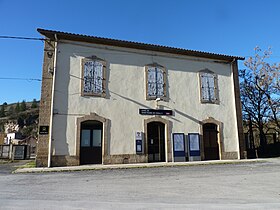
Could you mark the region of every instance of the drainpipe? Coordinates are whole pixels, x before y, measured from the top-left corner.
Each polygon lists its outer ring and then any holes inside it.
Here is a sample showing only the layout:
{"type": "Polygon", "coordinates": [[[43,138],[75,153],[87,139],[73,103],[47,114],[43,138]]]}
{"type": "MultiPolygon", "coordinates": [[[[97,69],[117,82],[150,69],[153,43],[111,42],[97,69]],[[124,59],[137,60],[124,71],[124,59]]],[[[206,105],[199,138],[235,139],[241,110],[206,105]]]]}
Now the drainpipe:
{"type": "Polygon", "coordinates": [[[54,34],[55,41],[54,58],[53,75],[52,87],[51,100],[51,107],[50,120],[49,137],[49,142],[48,159],[48,168],[51,167],[51,163],[52,149],[52,139],[53,121],[53,113],[54,101],[54,97],[55,79],[56,71],[57,53],[57,43],[58,41],[57,36],[58,35],[54,34]]]}

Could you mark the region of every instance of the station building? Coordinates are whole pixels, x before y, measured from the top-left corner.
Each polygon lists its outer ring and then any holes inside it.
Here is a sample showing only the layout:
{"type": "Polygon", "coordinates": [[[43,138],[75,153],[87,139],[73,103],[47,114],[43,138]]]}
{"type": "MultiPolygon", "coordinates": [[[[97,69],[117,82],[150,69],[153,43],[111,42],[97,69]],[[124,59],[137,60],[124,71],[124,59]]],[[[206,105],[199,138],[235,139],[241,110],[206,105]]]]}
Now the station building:
{"type": "Polygon", "coordinates": [[[134,42],[41,29],[37,29],[39,33],[44,36],[45,40],[40,108],[38,149],[36,160],[37,166],[64,166],[88,164],[110,164],[207,160],[239,159],[244,157],[244,145],[237,62],[245,58],[240,57],[134,42]]]}

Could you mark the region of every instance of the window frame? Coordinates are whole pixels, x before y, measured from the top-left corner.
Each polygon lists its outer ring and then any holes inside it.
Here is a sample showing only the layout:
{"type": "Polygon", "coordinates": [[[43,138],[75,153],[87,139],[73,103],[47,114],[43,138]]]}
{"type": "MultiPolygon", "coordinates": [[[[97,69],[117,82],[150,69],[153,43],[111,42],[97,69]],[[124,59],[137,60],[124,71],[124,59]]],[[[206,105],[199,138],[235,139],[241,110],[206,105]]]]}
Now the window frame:
{"type": "Polygon", "coordinates": [[[104,97],[105,99],[106,95],[106,91],[107,93],[106,86],[106,61],[102,59],[95,57],[97,56],[91,56],[93,57],[89,57],[83,58],[81,60],[81,68],[82,72],[81,79],[81,96],[87,96],[104,97]],[[102,89],[101,93],[97,93],[93,92],[87,93],[84,91],[84,75],[85,67],[84,67],[86,62],[89,62],[87,61],[100,62],[102,65],[102,89]]]}
{"type": "Polygon", "coordinates": [[[159,98],[164,101],[167,101],[167,75],[166,68],[163,66],[156,63],[152,63],[154,64],[149,64],[145,65],[145,77],[146,93],[146,100],[157,100],[155,99],[159,98]],[[151,96],[147,93],[149,92],[148,89],[149,88],[148,85],[149,84],[148,79],[148,69],[151,67],[157,68],[156,67],[161,69],[163,73],[163,96],[151,96]]]}
{"type": "Polygon", "coordinates": [[[208,69],[204,69],[199,72],[200,91],[200,99],[201,103],[206,104],[206,103],[211,104],[219,104],[219,97],[218,80],[218,75],[212,71],[208,69]],[[214,99],[212,100],[207,99],[203,99],[203,89],[202,84],[203,86],[202,79],[202,78],[204,74],[211,74],[213,76],[214,84],[214,99]]]}

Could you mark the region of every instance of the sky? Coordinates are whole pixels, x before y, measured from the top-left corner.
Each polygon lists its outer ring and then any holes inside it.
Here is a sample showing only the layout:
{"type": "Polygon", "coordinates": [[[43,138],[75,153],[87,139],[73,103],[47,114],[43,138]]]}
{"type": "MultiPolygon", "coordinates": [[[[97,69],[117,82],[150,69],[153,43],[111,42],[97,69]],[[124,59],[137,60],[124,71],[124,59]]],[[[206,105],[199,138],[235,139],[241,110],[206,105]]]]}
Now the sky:
{"type": "MultiPolygon", "coordinates": [[[[264,50],[272,46],[272,62],[280,62],[280,1],[276,0],[181,0],[52,0],[45,1],[40,0],[0,0],[0,36],[12,36],[42,38],[36,29],[41,28],[66,32],[132,41],[161,45],[208,52],[239,56],[247,58],[254,55],[254,49],[257,45],[264,50]]],[[[43,45],[42,41],[7,39],[0,38],[0,104],[21,102],[22,100],[29,101],[35,99],[40,100],[41,82],[33,79],[41,79],[42,75],[43,45]]],[[[244,68],[243,63],[239,61],[239,68],[244,68]]]]}

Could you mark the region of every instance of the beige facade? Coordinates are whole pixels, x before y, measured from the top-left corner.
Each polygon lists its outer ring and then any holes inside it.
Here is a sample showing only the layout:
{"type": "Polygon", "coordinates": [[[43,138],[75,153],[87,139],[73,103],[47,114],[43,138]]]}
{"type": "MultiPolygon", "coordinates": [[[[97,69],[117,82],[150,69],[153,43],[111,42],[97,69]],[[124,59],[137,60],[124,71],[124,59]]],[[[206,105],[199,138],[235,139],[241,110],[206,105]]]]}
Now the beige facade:
{"type": "Polygon", "coordinates": [[[157,50],[155,51],[131,46],[127,47],[90,41],[80,35],[75,35],[71,38],[66,33],[40,30],[38,31],[50,39],[56,33],[56,52],[49,61],[45,58],[43,71],[46,78],[52,77],[48,81],[43,80],[41,105],[53,106],[53,117],[50,111],[40,113],[40,126],[50,126],[50,134],[39,135],[37,165],[46,166],[47,155],[51,162],[49,166],[62,165],[80,165],[81,122],[96,121],[102,123],[102,164],[127,163],[148,162],[147,133],[147,126],[149,122],[161,122],[164,126],[164,144],[165,161],[174,161],[172,133],[198,133],[202,136],[201,147],[201,157],[204,158],[203,146],[203,123],[214,123],[217,127],[217,140],[219,152],[219,159],[238,159],[243,157],[243,141],[241,133],[238,129],[238,122],[240,122],[240,104],[236,79],[239,79],[234,74],[238,58],[212,54],[207,58],[207,52],[202,56],[193,54],[187,55],[157,50]],[[104,93],[100,96],[83,94],[83,61],[87,58],[97,58],[103,60],[105,68],[103,77],[104,93]],[[159,101],[147,99],[147,65],[156,64],[164,68],[166,76],[164,80],[165,96],[159,101]],[[216,76],[218,100],[213,103],[202,103],[201,96],[200,72],[205,70],[213,72],[216,76]],[[167,116],[139,115],[139,109],[161,109],[173,111],[173,116],[167,116]],[[143,132],[144,149],[143,154],[136,154],[135,143],[135,135],[136,131],[143,132]],[[55,66],[54,72],[50,71],[47,62],[51,62],[50,66],[55,66]],[[54,90],[49,84],[50,80],[54,81],[54,90]],[[45,142],[52,140],[50,144],[45,142]],[[54,97],[51,101],[52,92],[54,97]]]}

